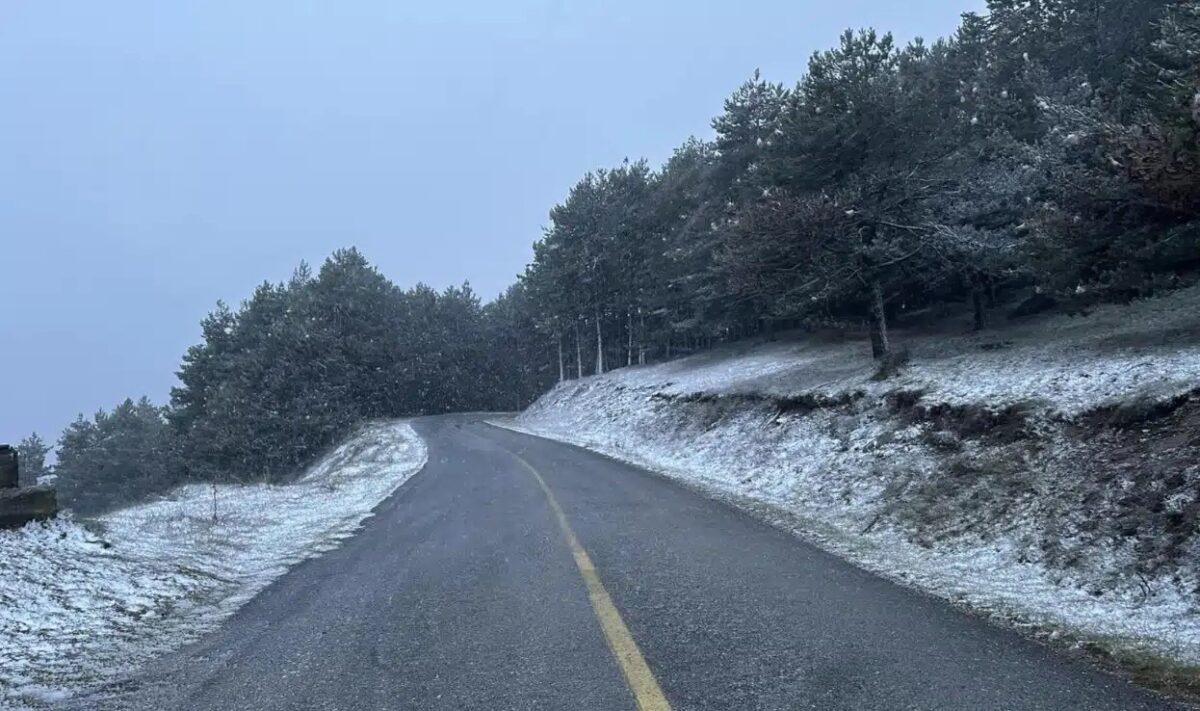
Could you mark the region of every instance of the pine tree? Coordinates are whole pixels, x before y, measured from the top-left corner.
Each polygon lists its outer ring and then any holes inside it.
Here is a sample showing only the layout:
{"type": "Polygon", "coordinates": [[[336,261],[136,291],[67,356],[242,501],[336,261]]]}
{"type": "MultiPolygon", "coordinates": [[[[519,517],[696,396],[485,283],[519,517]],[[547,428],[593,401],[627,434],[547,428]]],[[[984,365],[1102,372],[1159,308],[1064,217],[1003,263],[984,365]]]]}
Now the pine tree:
{"type": "Polygon", "coordinates": [[[61,498],[67,505],[84,514],[92,514],[119,507],[150,495],[165,491],[180,482],[170,460],[170,441],[162,409],[142,398],[136,402],[129,398],[110,411],[98,411],[90,421],[81,415],[65,431],[60,441],[55,472],[61,498]]]}
{"type": "Polygon", "coordinates": [[[37,433],[33,432],[18,443],[17,448],[19,460],[19,482],[21,486],[32,486],[37,484],[41,478],[52,473],[46,463],[46,459],[50,452],[50,448],[37,433]]]}

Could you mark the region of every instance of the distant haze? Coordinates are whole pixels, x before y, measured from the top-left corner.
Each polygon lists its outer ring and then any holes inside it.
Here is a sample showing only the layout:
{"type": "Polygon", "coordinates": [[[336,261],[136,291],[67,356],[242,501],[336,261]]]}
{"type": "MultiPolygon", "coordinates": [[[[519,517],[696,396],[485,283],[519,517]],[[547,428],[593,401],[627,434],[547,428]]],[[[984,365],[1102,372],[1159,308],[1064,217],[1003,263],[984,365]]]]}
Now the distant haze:
{"type": "Polygon", "coordinates": [[[165,403],[181,353],[199,337],[198,322],[219,298],[235,304],[263,279],[283,280],[302,259],[317,265],[334,249],[355,244],[396,283],[442,286],[469,281],[484,298],[496,295],[522,270],[551,208],[584,171],[643,156],[658,164],[690,134],[707,137],[722,100],[758,67],[769,80],[794,84],[813,51],[831,47],[842,28],[868,26],[893,31],[901,40],[952,33],[961,11],[982,9],[982,0],[749,1],[736,3],[536,2],[401,3],[397,2],[63,2],[33,0],[0,4],[0,377],[0,442],[14,441],[35,429],[51,441],[74,416],[144,394],[165,403]]]}

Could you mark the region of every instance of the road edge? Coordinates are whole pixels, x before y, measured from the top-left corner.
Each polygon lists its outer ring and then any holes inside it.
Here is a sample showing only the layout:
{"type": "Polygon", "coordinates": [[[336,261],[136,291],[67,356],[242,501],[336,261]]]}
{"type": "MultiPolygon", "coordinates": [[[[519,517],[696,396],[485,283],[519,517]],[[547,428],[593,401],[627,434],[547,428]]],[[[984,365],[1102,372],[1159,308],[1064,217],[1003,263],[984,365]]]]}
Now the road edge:
{"type": "Polygon", "coordinates": [[[1067,657],[1084,662],[1104,672],[1134,684],[1167,700],[1200,711],[1200,690],[1194,681],[1200,676],[1200,668],[1180,664],[1168,658],[1121,646],[1119,641],[1097,638],[1066,627],[1042,623],[1022,616],[1020,610],[982,608],[918,585],[912,580],[874,568],[852,555],[856,546],[870,545],[869,541],[858,540],[850,541],[844,532],[768,501],[732,493],[707,484],[699,477],[690,479],[678,476],[632,457],[556,437],[522,427],[511,416],[482,419],[485,425],[558,443],[618,462],[727,506],[760,522],[782,531],[858,569],[920,595],[949,605],[960,612],[1021,636],[1067,657]]]}

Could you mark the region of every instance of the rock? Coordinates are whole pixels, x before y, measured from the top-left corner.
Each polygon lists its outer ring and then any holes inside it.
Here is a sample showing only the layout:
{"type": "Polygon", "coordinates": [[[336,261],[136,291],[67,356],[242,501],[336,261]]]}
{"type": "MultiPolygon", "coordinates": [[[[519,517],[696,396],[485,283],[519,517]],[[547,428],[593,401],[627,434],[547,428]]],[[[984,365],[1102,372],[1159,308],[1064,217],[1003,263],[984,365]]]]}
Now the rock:
{"type": "Polygon", "coordinates": [[[56,492],[53,488],[37,486],[33,487],[0,489],[0,529],[19,527],[31,521],[48,519],[54,517],[58,511],[56,492]]]}

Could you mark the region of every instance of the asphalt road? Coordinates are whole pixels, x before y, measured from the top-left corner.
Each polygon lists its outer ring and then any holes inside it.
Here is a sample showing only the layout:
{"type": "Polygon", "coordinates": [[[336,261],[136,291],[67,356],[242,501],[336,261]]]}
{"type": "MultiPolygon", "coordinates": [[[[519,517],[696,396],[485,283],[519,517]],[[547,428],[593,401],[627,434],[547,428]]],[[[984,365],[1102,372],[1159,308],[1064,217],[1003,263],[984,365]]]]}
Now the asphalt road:
{"type": "Polygon", "coordinates": [[[361,532],[335,551],[300,564],[247,604],[212,635],[82,704],[88,708],[293,711],[324,709],[560,709],[574,711],[669,708],[683,709],[954,709],[1136,710],[1173,708],[1130,684],[862,571],[728,507],[632,467],[570,446],[494,428],[471,416],[447,416],[415,423],[429,448],[429,465],[380,506],[361,532]]]}

